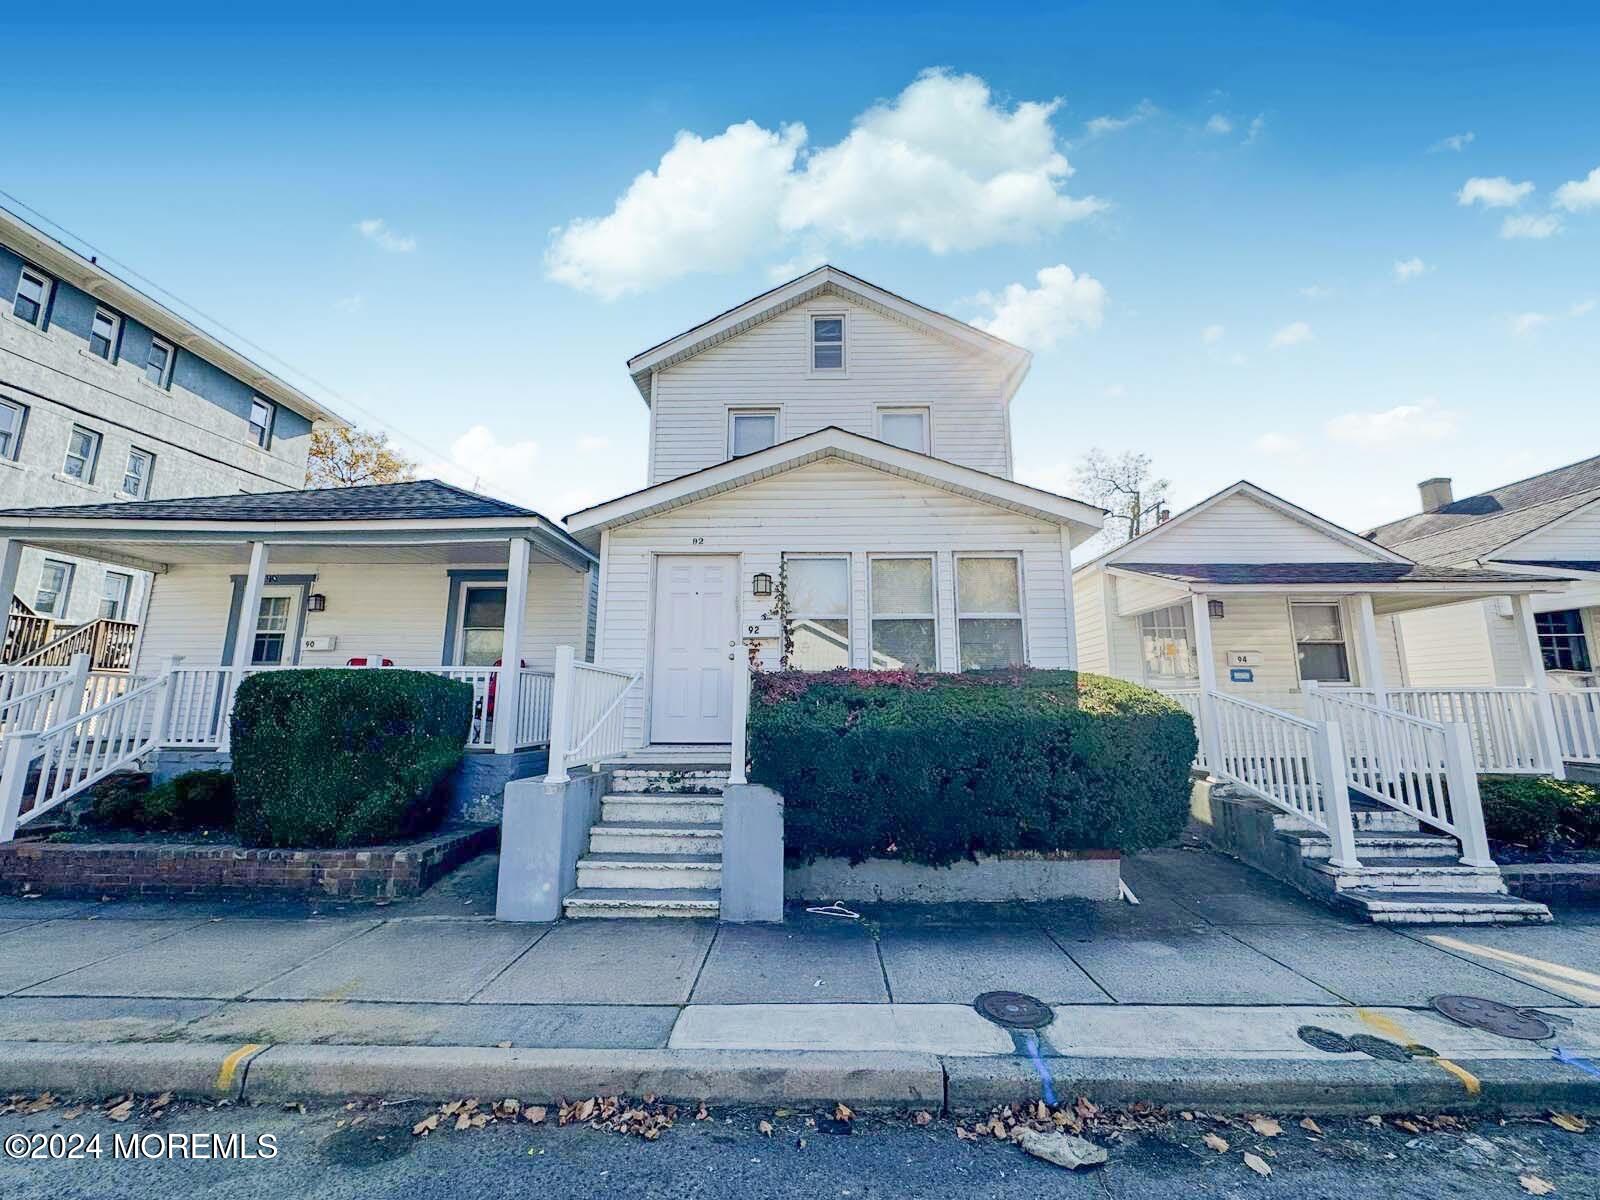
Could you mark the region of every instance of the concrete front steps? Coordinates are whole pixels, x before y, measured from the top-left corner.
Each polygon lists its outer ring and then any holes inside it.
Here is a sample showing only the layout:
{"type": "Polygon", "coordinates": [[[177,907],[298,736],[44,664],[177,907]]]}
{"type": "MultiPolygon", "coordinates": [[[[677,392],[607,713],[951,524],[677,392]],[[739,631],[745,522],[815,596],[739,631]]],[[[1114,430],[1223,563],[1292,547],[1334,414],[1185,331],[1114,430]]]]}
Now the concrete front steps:
{"type": "Polygon", "coordinates": [[[630,759],[612,769],[610,789],[601,802],[601,820],[590,828],[588,852],[577,863],[577,889],[564,898],[563,913],[570,918],[715,918],[719,916],[722,856],[722,793],[729,771],[713,762],[682,762],[644,763],[630,759]]]}
{"type": "Polygon", "coordinates": [[[1551,915],[1546,905],[1509,895],[1497,867],[1472,867],[1461,862],[1459,842],[1444,833],[1423,829],[1417,819],[1353,793],[1351,800],[1358,867],[1335,867],[1330,861],[1332,845],[1326,835],[1234,787],[1213,787],[1211,798],[1214,838],[1221,847],[1304,892],[1379,924],[1502,924],[1550,922],[1551,915]]]}

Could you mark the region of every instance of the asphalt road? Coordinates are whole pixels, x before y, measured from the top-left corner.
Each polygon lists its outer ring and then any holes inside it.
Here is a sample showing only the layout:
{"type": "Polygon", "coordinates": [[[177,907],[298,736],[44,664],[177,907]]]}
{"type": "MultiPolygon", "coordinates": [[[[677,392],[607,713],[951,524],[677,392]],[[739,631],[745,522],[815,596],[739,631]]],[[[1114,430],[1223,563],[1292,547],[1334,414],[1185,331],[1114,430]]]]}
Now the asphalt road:
{"type": "MultiPolygon", "coordinates": [[[[94,1109],[68,1119],[72,1107],[59,1103],[40,1113],[0,1115],[0,1142],[16,1134],[101,1135],[100,1159],[0,1162],[0,1197],[58,1200],[226,1196],[231,1200],[289,1197],[432,1200],[517,1194],[547,1198],[839,1197],[860,1200],[876,1197],[1126,1197],[1138,1200],[1217,1197],[1403,1198],[1526,1196],[1521,1175],[1547,1180],[1558,1198],[1600,1198],[1600,1121],[1584,1133],[1569,1133],[1542,1121],[1480,1122],[1416,1133],[1355,1118],[1319,1118],[1320,1137],[1282,1113],[1279,1136],[1263,1136],[1240,1120],[1153,1120],[1140,1129],[1095,1136],[1111,1152],[1108,1165],[1072,1172],[1035,1160],[1010,1143],[958,1140],[953,1120],[940,1119],[920,1128],[906,1116],[866,1116],[845,1124],[812,1112],[714,1111],[703,1121],[686,1112],[655,1141],[581,1126],[560,1128],[510,1121],[457,1132],[449,1122],[423,1138],[410,1129],[434,1107],[420,1102],[389,1107],[326,1105],[302,1111],[272,1107],[235,1109],[176,1103],[155,1114],[138,1108],[120,1124],[94,1109]],[[114,1136],[230,1134],[259,1149],[268,1134],[276,1144],[276,1157],[226,1161],[114,1160],[114,1136]],[[1258,1154],[1272,1174],[1261,1178],[1244,1163],[1245,1152],[1258,1154]],[[1229,1142],[1225,1152],[1204,1144],[1208,1132],[1229,1142]]],[[[158,1139],[140,1138],[148,1154],[158,1149],[158,1139]]]]}

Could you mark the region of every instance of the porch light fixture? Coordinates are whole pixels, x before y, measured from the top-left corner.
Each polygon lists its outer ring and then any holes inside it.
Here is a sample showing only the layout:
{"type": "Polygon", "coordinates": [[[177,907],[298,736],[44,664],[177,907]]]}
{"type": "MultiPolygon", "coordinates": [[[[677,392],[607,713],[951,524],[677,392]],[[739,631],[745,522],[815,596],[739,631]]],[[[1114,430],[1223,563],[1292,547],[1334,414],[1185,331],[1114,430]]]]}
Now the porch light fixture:
{"type": "Polygon", "coordinates": [[[1223,619],[1225,616],[1224,603],[1221,599],[1209,599],[1207,603],[1208,610],[1208,614],[1211,619],[1223,619]]]}
{"type": "Polygon", "coordinates": [[[752,595],[756,597],[770,597],[773,592],[773,579],[771,575],[766,573],[758,573],[753,576],[752,583],[752,595]]]}
{"type": "Polygon", "coordinates": [[[326,595],[319,593],[310,593],[307,598],[307,611],[317,613],[324,612],[326,608],[326,595]]]}

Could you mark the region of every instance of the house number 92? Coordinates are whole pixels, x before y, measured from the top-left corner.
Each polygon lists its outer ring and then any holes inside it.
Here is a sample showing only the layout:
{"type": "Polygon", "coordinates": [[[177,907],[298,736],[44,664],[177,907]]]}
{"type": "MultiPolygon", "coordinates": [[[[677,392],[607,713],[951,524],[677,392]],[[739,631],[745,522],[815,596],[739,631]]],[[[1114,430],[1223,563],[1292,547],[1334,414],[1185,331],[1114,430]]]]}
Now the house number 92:
{"type": "Polygon", "coordinates": [[[693,537],[691,540],[691,544],[696,546],[703,545],[705,541],[704,537],[693,537]]]}

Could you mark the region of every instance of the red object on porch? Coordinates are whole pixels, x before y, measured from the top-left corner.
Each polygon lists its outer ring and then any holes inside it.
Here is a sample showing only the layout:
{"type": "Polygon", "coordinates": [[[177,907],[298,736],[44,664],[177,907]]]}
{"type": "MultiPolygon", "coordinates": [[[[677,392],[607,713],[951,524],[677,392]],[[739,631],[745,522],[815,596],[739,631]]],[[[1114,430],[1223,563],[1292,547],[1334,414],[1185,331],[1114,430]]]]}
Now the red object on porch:
{"type": "Polygon", "coordinates": [[[357,656],[347,660],[346,667],[369,667],[373,666],[390,667],[395,665],[393,660],[385,657],[376,663],[372,662],[372,656],[357,656]]]}
{"type": "MultiPolygon", "coordinates": [[[[486,717],[492,719],[494,711],[496,689],[498,674],[490,676],[487,692],[486,709],[486,717]]],[[[493,666],[497,668],[501,667],[504,659],[496,659],[493,666]]],[[[522,668],[525,669],[529,666],[525,660],[519,660],[522,668]]]]}

